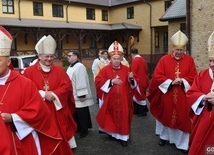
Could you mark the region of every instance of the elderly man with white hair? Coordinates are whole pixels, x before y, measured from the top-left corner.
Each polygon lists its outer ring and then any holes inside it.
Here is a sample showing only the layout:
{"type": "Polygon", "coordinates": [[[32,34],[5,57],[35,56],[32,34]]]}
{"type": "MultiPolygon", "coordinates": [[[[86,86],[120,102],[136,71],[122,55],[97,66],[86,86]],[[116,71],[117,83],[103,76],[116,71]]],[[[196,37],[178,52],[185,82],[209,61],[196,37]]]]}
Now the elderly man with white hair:
{"type": "Polygon", "coordinates": [[[132,97],[130,93],[130,87],[129,78],[133,78],[133,74],[129,72],[129,68],[121,63],[123,56],[123,49],[121,45],[116,41],[111,44],[108,50],[108,52],[111,58],[109,64],[102,68],[98,74],[95,78],[96,89],[100,91],[101,96],[100,97],[100,108],[97,115],[96,119],[99,125],[99,130],[108,134],[109,136],[119,140],[122,146],[127,146],[128,144],[129,135],[131,122],[132,112],[133,114],[132,107],[132,97]]]}

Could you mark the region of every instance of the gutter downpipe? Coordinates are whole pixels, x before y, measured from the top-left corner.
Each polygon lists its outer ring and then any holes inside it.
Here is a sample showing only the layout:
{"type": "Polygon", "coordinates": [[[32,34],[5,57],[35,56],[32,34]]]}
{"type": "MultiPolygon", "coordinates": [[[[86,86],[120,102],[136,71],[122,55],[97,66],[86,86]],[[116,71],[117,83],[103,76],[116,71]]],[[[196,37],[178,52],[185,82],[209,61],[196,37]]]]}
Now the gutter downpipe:
{"type": "Polygon", "coordinates": [[[21,22],[21,14],[20,5],[20,1],[22,0],[19,0],[18,2],[18,6],[19,12],[18,10],[19,14],[19,19],[21,22]]]}
{"type": "MultiPolygon", "coordinates": [[[[144,4],[145,3],[149,6],[150,10],[150,24],[149,22],[150,30],[150,62],[152,70],[153,72],[153,62],[154,64],[153,60],[154,62],[153,58],[152,43],[152,37],[153,35],[152,30],[152,26],[151,28],[152,24],[152,5],[145,0],[144,0],[144,4]]],[[[153,74],[151,73],[150,73],[151,75],[153,74]]]]}
{"type": "Polygon", "coordinates": [[[189,44],[187,44],[187,49],[185,50],[187,50],[189,55],[191,55],[191,34],[190,36],[191,32],[189,31],[191,31],[190,24],[190,0],[186,0],[186,34],[189,39],[189,44]]]}
{"type": "Polygon", "coordinates": [[[66,7],[66,23],[69,23],[68,18],[68,8],[70,4],[70,0],[68,4],[66,7]]]}

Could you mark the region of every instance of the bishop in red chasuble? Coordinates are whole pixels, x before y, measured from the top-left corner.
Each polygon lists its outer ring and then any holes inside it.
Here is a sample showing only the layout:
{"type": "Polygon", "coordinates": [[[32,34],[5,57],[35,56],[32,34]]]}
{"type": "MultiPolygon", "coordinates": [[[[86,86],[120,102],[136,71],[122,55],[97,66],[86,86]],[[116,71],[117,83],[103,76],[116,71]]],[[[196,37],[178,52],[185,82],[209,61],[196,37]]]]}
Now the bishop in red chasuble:
{"type": "Polygon", "coordinates": [[[43,36],[38,42],[35,47],[38,54],[38,61],[33,65],[29,67],[25,70],[24,75],[25,76],[33,81],[36,85],[37,89],[41,96],[44,100],[46,104],[49,108],[52,114],[52,118],[57,124],[57,126],[63,138],[62,142],[59,146],[57,151],[59,155],[64,154],[68,155],[73,154],[71,148],[76,147],[76,143],[74,137],[76,130],[76,124],[72,116],[74,110],[68,108],[74,108],[74,102],[72,94],[72,85],[70,80],[68,76],[61,66],[56,66],[58,65],[53,64],[54,59],[54,55],[56,48],[56,43],[52,36],[48,35],[49,36],[43,36]]]}
{"type": "Polygon", "coordinates": [[[128,142],[131,122],[132,112],[133,114],[132,107],[132,97],[130,93],[129,74],[129,68],[121,64],[122,57],[123,51],[122,47],[119,43],[115,41],[109,48],[108,50],[111,57],[111,63],[101,69],[97,76],[95,77],[95,81],[96,89],[102,93],[99,94],[102,94],[101,99],[100,108],[97,115],[96,119],[99,125],[101,131],[105,132],[116,139],[120,140],[122,146],[127,146],[128,142]]]}
{"type": "Polygon", "coordinates": [[[0,26],[0,113],[1,121],[3,120],[4,124],[1,122],[0,129],[0,140],[1,138],[0,146],[0,154],[7,155],[11,149],[11,155],[27,155],[31,154],[36,155],[47,155],[54,154],[61,142],[62,138],[58,129],[55,122],[51,118],[51,113],[47,106],[39,94],[35,85],[32,81],[19,74],[18,72],[10,69],[9,67],[11,63],[10,57],[10,53],[12,41],[12,37],[7,30],[0,26]],[[2,148],[6,143],[8,148],[2,148]]]}
{"type": "Polygon", "coordinates": [[[208,40],[208,48],[209,64],[210,68],[200,71],[187,93],[187,98],[188,108],[190,113],[189,113],[193,123],[191,133],[190,142],[190,146],[189,155],[193,155],[200,154],[200,155],[211,154],[213,153],[214,141],[214,47],[214,31],[210,36],[208,40]]]}
{"type": "Polygon", "coordinates": [[[188,111],[186,97],[186,93],[192,83],[194,78],[197,74],[195,64],[193,58],[183,52],[186,44],[188,40],[186,36],[180,31],[179,31],[173,35],[171,39],[173,46],[172,52],[162,57],[159,61],[155,69],[149,88],[149,94],[147,98],[150,102],[150,110],[152,114],[156,119],[156,134],[160,136],[159,146],[165,145],[165,140],[175,144],[177,148],[183,150],[188,151],[189,135],[191,128],[191,124],[190,120],[188,116],[188,111]]]}

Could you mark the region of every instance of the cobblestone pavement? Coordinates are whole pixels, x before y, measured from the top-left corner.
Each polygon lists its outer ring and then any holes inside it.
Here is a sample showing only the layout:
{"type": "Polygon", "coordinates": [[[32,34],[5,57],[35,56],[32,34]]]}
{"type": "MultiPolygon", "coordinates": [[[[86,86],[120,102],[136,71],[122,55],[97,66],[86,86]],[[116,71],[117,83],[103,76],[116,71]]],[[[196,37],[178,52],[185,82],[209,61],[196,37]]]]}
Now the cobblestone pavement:
{"type": "MultiPolygon", "coordinates": [[[[134,116],[133,118],[131,130],[131,136],[129,144],[127,147],[122,147],[120,143],[118,141],[110,139],[109,138],[106,134],[102,134],[98,133],[98,126],[95,119],[98,109],[98,104],[95,103],[94,105],[90,107],[91,118],[93,124],[93,128],[89,130],[89,135],[86,137],[81,139],[76,135],[75,134],[76,139],[77,147],[74,151],[74,155],[181,155],[185,154],[183,153],[177,149],[176,148],[174,144],[170,144],[168,143],[164,146],[162,146],[162,147],[158,145],[159,137],[155,135],[155,119],[149,112],[147,116],[140,117],[134,116]]],[[[89,76],[91,85],[91,89],[94,94],[95,94],[95,92],[93,80],[92,76],[89,72],[89,76]]],[[[94,101],[95,99],[97,97],[94,97],[94,101]]]]}

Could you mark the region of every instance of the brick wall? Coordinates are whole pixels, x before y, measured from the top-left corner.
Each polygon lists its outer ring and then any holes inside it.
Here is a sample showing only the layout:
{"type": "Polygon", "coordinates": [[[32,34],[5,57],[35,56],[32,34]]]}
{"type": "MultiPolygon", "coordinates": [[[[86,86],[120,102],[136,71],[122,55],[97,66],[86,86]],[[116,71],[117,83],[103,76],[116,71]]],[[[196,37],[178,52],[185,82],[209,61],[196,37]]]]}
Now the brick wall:
{"type": "Polygon", "coordinates": [[[210,35],[214,30],[214,11],[213,13],[214,0],[207,0],[203,1],[199,0],[191,0],[191,18],[190,16],[191,22],[191,42],[190,40],[191,46],[191,53],[195,61],[197,68],[198,71],[201,71],[200,70],[208,67],[207,42],[208,39],[210,35]]]}

